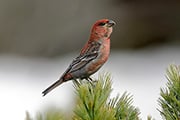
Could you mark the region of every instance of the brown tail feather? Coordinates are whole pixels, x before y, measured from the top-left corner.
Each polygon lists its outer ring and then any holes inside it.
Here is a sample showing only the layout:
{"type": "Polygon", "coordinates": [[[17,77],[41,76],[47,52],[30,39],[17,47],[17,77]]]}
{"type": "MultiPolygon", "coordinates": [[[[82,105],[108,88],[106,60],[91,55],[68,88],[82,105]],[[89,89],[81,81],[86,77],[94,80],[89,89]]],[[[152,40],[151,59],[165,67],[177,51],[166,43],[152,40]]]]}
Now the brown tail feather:
{"type": "Polygon", "coordinates": [[[44,96],[54,89],[55,88],[64,82],[64,80],[62,79],[60,79],[54,83],[42,92],[43,96],[44,96]]]}

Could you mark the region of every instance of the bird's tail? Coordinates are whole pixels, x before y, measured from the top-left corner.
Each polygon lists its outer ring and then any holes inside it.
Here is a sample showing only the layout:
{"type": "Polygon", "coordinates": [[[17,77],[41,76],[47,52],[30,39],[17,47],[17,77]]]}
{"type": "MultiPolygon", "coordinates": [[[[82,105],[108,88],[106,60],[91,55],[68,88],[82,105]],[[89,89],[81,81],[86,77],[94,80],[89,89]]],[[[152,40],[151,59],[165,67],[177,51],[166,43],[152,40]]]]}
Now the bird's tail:
{"type": "Polygon", "coordinates": [[[58,80],[46,89],[42,92],[43,96],[44,96],[54,89],[55,88],[64,82],[64,80],[62,79],[60,79],[58,80]]]}

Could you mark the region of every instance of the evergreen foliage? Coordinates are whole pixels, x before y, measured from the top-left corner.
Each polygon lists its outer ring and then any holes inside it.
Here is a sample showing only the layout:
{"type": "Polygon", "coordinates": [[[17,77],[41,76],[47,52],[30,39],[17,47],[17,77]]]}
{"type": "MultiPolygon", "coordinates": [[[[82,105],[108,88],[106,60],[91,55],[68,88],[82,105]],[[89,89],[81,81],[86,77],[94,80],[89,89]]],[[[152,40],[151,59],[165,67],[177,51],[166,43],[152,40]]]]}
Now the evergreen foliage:
{"type": "Polygon", "coordinates": [[[167,71],[167,78],[168,82],[166,86],[166,88],[162,88],[160,89],[160,93],[161,97],[159,98],[159,102],[161,109],[162,110],[159,110],[162,116],[165,120],[180,120],[180,66],[170,65],[170,66],[167,71]]]}
{"type": "Polygon", "coordinates": [[[116,116],[116,120],[139,120],[139,119],[138,115],[140,114],[139,110],[133,106],[132,105],[132,101],[133,103],[132,95],[131,97],[129,93],[128,95],[126,91],[120,98],[118,94],[117,97],[114,98],[110,100],[109,105],[113,108],[115,109],[116,113],[115,118],[116,116]]]}
{"type": "MultiPolygon", "coordinates": [[[[77,98],[76,100],[76,104],[74,109],[74,113],[72,117],[73,120],[140,120],[139,115],[140,113],[138,109],[132,105],[133,100],[131,95],[126,92],[121,96],[119,95],[113,98],[110,98],[110,94],[112,90],[112,83],[111,78],[109,74],[105,74],[99,76],[98,80],[93,82],[79,80],[81,81],[74,81],[74,86],[77,98]]],[[[168,81],[166,85],[166,88],[161,88],[160,91],[160,97],[158,100],[160,107],[161,107],[159,111],[163,118],[163,119],[168,120],[180,120],[180,66],[170,65],[170,66],[167,70],[167,76],[166,76],[168,81]]],[[[47,110],[44,114],[40,113],[37,114],[35,119],[34,120],[67,120],[63,115],[60,110],[54,109],[49,109],[51,110],[47,110]]],[[[26,120],[33,120],[27,111],[26,114],[26,120]]],[[[147,116],[147,120],[154,120],[151,116],[147,116]]]]}
{"type": "MultiPolygon", "coordinates": [[[[61,120],[65,120],[63,115],[60,110],[59,110],[55,108],[51,108],[47,110],[43,113],[37,113],[35,119],[34,120],[61,120]]],[[[28,112],[26,112],[26,116],[25,120],[33,120],[31,117],[30,116],[28,112]]]]}
{"type": "Polygon", "coordinates": [[[106,74],[101,76],[99,76],[98,81],[91,83],[93,82],[87,82],[82,84],[78,82],[74,82],[78,98],[77,103],[77,105],[74,111],[75,114],[73,119],[76,120],[139,120],[139,116],[138,115],[140,114],[138,109],[133,106],[132,105],[132,96],[130,96],[125,92],[121,97],[118,95],[114,98],[110,99],[109,97],[112,90],[111,86],[112,86],[111,78],[110,75],[106,74]]]}

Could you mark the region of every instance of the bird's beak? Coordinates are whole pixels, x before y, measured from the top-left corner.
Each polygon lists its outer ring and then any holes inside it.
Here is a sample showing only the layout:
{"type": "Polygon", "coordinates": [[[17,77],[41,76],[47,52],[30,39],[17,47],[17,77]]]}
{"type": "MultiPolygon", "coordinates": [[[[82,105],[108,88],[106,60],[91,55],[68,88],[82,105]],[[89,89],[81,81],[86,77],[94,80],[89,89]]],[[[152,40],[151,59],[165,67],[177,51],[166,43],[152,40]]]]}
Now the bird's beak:
{"type": "Polygon", "coordinates": [[[109,20],[109,22],[107,24],[108,27],[111,27],[117,24],[112,20],[109,20]]]}

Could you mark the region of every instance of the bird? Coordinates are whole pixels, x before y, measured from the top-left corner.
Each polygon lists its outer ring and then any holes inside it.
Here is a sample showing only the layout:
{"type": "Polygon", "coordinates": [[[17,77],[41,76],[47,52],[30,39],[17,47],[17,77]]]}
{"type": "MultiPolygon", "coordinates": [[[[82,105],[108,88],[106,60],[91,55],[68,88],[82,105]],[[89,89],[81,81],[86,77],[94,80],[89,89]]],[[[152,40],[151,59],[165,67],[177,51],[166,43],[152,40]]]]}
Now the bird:
{"type": "Polygon", "coordinates": [[[92,80],[90,76],[99,70],[107,60],[109,56],[110,52],[110,37],[113,30],[113,26],[116,24],[113,20],[107,19],[99,19],[101,20],[97,20],[93,25],[90,32],[91,32],[90,35],[89,39],[81,50],[79,55],[74,59],[73,60],[69,66],[59,79],[42,92],[43,96],[44,96],[57,87],[63,83],[68,81],[71,80],[75,80],[79,79],[81,80],[85,79],[89,81],[93,81],[92,80]]]}

